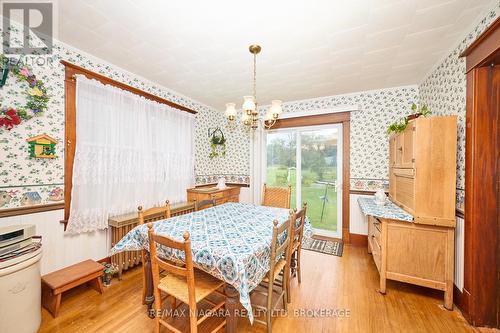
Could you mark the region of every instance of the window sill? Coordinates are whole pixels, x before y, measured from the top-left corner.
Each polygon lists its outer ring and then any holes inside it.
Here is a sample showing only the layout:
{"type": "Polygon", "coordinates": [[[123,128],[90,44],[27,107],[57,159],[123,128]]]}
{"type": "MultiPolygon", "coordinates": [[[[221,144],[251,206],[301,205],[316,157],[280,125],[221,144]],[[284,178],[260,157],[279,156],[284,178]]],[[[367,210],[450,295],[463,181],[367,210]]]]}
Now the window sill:
{"type": "Polygon", "coordinates": [[[44,212],[48,211],[64,209],[64,202],[60,202],[58,203],[49,204],[43,205],[37,205],[25,207],[12,208],[6,209],[0,209],[0,218],[15,216],[44,212]]]}

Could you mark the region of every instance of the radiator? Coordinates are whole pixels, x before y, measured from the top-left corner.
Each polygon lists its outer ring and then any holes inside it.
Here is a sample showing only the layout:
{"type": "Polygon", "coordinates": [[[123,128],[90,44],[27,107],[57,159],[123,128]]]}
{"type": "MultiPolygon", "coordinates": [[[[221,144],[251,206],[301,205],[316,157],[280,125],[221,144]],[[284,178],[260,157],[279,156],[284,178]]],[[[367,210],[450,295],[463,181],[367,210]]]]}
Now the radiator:
{"type": "MultiPolygon", "coordinates": [[[[138,224],[138,218],[137,212],[113,217],[108,219],[108,224],[111,230],[111,245],[112,247],[119,241],[138,224]]],[[[111,262],[113,266],[117,267],[118,271],[118,277],[121,281],[123,271],[125,271],[138,265],[142,262],[142,256],[141,251],[125,251],[111,256],[111,262]]],[[[171,211],[171,215],[176,216],[186,214],[194,211],[194,203],[187,203],[172,204],[171,211]]]]}
{"type": "Polygon", "coordinates": [[[457,222],[455,232],[455,263],[454,282],[455,286],[461,291],[463,291],[464,281],[464,219],[457,216],[456,220],[457,222]]]}

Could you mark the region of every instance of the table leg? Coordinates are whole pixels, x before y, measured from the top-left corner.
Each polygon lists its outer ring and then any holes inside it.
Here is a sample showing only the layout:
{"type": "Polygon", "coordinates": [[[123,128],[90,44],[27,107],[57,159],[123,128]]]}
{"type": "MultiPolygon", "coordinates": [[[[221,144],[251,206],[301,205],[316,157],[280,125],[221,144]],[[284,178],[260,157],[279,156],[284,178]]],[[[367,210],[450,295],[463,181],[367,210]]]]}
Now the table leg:
{"type": "Polygon", "coordinates": [[[149,251],[144,251],[144,271],[146,284],[146,288],[145,303],[147,306],[147,314],[152,320],[155,316],[152,309],[154,302],[154,290],[151,265],[151,260],[149,251]]]}
{"type": "Polygon", "coordinates": [[[239,301],[239,294],[237,290],[232,286],[226,283],[225,289],[226,299],[226,303],[225,305],[228,316],[226,318],[226,333],[237,333],[237,324],[238,318],[236,315],[236,309],[238,305],[239,301]]]}

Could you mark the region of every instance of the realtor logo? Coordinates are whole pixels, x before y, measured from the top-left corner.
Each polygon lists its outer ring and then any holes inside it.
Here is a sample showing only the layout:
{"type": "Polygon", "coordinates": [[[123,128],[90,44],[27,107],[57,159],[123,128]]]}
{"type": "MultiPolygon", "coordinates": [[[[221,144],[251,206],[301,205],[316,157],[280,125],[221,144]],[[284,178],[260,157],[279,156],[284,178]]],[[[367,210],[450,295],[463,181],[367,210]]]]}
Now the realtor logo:
{"type": "Polygon", "coordinates": [[[2,6],[3,26],[2,24],[3,36],[3,53],[15,55],[47,55],[52,53],[53,39],[53,4],[49,2],[42,3],[40,2],[4,2],[2,6]]]}

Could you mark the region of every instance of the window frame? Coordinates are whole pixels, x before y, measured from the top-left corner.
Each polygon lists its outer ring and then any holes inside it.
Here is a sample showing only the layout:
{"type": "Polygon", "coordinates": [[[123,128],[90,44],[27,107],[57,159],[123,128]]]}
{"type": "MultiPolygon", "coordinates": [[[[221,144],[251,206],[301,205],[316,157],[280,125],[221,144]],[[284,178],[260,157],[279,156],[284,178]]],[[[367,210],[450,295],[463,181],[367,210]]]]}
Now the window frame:
{"type": "Polygon", "coordinates": [[[64,85],[65,93],[64,97],[65,109],[64,169],[64,219],[60,222],[64,224],[65,231],[69,218],[71,202],[72,182],[74,160],[76,144],[77,140],[76,133],[76,75],[83,75],[90,79],[94,79],[104,84],[113,86],[140,96],[145,98],[189,113],[196,114],[196,111],[144,91],[107,77],[61,59],[61,64],[65,66],[65,72],[64,85]]]}

